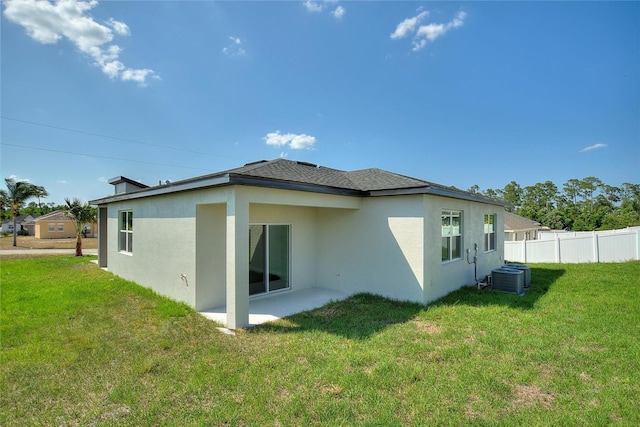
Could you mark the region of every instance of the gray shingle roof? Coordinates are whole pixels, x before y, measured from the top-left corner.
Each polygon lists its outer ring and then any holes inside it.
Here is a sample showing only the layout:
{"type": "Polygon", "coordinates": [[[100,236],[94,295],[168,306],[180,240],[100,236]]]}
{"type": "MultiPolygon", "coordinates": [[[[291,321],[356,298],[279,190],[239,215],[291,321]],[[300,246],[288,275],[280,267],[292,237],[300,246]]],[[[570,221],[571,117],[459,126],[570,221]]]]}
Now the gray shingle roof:
{"type": "Polygon", "coordinates": [[[505,212],[504,225],[505,231],[519,231],[536,229],[540,229],[542,228],[540,223],[518,215],[509,212],[505,212]]]}
{"type": "Polygon", "coordinates": [[[352,171],[345,171],[316,165],[309,163],[279,158],[274,160],[248,163],[243,166],[211,174],[174,182],[166,186],[162,185],[139,190],[117,196],[108,197],[92,201],[93,204],[100,204],[131,197],[144,197],[171,192],[213,187],[223,185],[251,185],[358,196],[427,193],[500,205],[500,202],[449,187],[375,168],[352,171]]]}
{"type": "Polygon", "coordinates": [[[335,169],[324,167],[320,167],[310,163],[293,161],[279,158],[281,159],[251,163],[241,167],[227,171],[227,173],[240,176],[261,178],[323,186],[353,190],[363,190],[347,177],[347,172],[335,169]]]}
{"type": "Polygon", "coordinates": [[[54,211],[47,214],[42,215],[33,219],[33,222],[48,221],[71,221],[71,219],[63,212],[65,211],[54,211]]]}

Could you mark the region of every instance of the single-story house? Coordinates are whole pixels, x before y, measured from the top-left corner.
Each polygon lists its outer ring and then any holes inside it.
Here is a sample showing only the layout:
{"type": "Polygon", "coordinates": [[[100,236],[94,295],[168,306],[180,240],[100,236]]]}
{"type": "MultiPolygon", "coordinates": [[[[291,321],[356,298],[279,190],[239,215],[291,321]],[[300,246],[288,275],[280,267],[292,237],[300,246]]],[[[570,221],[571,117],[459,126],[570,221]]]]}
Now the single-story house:
{"type": "MultiPolygon", "coordinates": [[[[30,215],[18,215],[15,219],[16,229],[18,232],[24,229],[25,224],[31,221],[34,218],[30,215]]],[[[12,218],[2,222],[0,231],[4,233],[13,233],[14,229],[14,219],[12,218]]]]}
{"type": "Polygon", "coordinates": [[[504,225],[505,241],[537,240],[539,231],[548,230],[548,227],[543,227],[540,223],[518,215],[509,212],[505,212],[504,225]]]}
{"type": "MultiPolygon", "coordinates": [[[[74,221],[67,216],[64,211],[58,210],[35,218],[24,225],[29,231],[29,235],[32,235],[39,239],[73,238],[76,237],[76,230],[74,221]]],[[[92,224],[86,224],[84,227],[86,237],[94,237],[97,232],[97,223],[92,224]]]]}
{"type": "Polygon", "coordinates": [[[498,201],[452,188],[378,169],[344,171],[293,160],[278,159],[251,163],[234,169],[151,187],[124,177],[112,178],[117,194],[89,202],[99,207],[99,265],[114,273],[202,311],[212,307],[226,306],[226,325],[232,329],[249,325],[249,301],[258,297],[284,298],[288,292],[310,288],[335,289],[346,295],[368,292],[395,299],[427,303],[463,286],[475,284],[473,258],[477,254],[477,278],[482,278],[504,262],[503,233],[498,232],[503,226],[505,205],[498,201]]]}

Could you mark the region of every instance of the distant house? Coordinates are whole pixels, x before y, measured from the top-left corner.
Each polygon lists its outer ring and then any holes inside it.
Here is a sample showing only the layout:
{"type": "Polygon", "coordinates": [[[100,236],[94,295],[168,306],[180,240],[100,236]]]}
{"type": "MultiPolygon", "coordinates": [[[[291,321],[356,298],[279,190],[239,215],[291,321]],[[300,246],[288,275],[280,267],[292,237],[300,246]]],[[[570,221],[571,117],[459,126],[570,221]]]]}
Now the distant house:
{"type": "MultiPolygon", "coordinates": [[[[26,227],[23,226],[34,218],[30,215],[20,215],[15,218],[15,222],[18,233],[26,227]]],[[[12,218],[3,222],[2,223],[0,231],[2,232],[13,233],[14,229],[14,219],[12,218]]]]}
{"type": "Polygon", "coordinates": [[[548,230],[548,227],[543,227],[540,223],[518,215],[509,212],[505,212],[504,221],[504,225],[505,241],[534,240],[538,239],[538,232],[544,230],[548,230]]]}
{"type": "Polygon", "coordinates": [[[225,306],[227,327],[234,328],[249,325],[249,299],[270,296],[275,299],[291,291],[323,288],[346,294],[368,292],[396,299],[427,303],[463,286],[475,284],[474,267],[467,261],[477,254],[477,275],[482,278],[504,262],[503,241],[504,203],[448,187],[378,169],[344,171],[283,159],[250,163],[234,169],[151,187],[120,176],[109,181],[116,187],[116,194],[89,202],[99,210],[99,264],[116,274],[190,305],[199,311],[225,306]]]}
{"type": "MultiPolygon", "coordinates": [[[[29,230],[29,234],[41,239],[69,238],[76,237],[76,232],[75,223],[62,211],[56,211],[34,218],[24,226],[29,230]]],[[[83,227],[86,231],[86,237],[95,237],[97,230],[97,223],[92,224],[87,224],[83,227]]]]}

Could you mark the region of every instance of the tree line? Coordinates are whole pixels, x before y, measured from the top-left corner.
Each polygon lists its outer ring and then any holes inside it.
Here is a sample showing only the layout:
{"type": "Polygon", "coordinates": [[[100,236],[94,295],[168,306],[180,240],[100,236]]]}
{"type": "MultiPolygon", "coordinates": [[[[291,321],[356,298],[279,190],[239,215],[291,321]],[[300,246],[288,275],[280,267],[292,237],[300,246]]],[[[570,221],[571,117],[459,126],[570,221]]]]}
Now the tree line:
{"type": "Polygon", "coordinates": [[[550,180],[523,188],[515,181],[511,181],[501,189],[489,189],[481,191],[477,184],[466,190],[472,193],[479,194],[509,203],[508,211],[530,219],[550,228],[577,231],[585,231],[618,229],[633,226],[640,226],[640,185],[626,182],[619,187],[607,185],[598,178],[590,176],[583,179],[570,179],[559,188],[550,180]]]}

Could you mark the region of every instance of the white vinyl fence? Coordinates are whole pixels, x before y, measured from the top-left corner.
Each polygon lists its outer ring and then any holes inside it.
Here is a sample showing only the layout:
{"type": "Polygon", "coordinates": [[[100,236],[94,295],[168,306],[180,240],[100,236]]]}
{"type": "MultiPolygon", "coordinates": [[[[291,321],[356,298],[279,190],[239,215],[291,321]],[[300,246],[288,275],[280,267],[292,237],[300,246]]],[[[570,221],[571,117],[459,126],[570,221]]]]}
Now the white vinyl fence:
{"type": "Polygon", "coordinates": [[[626,229],[608,231],[567,233],[561,232],[541,232],[538,240],[510,241],[505,241],[504,246],[505,260],[526,263],[536,263],[540,262],[557,263],[622,262],[632,260],[640,260],[640,226],[626,229]]]}

